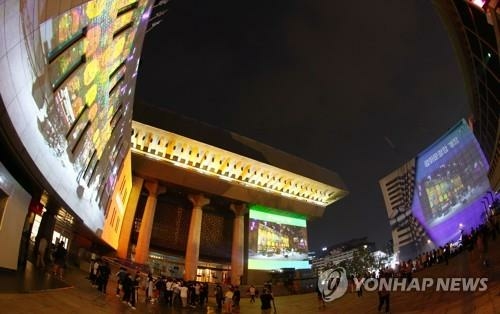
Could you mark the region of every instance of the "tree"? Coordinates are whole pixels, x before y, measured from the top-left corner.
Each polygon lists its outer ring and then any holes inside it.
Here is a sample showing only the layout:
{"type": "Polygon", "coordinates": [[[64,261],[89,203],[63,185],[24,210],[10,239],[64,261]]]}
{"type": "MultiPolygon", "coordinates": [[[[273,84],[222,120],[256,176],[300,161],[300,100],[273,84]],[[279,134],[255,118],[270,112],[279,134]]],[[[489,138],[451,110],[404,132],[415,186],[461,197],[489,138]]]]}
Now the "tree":
{"type": "Polygon", "coordinates": [[[371,271],[377,267],[375,259],[372,253],[365,247],[354,250],[352,259],[343,261],[338,264],[339,267],[343,267],[345,269],[348,276],[363,276],[371,271]]]}
{"type": "Polygon", "coordinates": [[[379,255],[374,258],[374,262],[375,268],[380,269],[385,268],[389,263],[391,259],[391,256],[387,254],[382,254],[380,255],[379,255]]]}

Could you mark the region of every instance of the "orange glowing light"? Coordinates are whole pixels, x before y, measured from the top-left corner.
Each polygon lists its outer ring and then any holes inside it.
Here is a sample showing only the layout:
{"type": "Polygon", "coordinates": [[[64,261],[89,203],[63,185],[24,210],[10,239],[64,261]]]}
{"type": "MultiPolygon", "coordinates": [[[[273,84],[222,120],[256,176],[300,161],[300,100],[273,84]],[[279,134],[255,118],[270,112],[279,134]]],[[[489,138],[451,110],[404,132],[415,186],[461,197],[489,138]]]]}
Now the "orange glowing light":
{"type": "Polygon", "coordinates": [[[94,54],[94,53],[97,49],[98,48],[101,37],[101,27],[98,25],[93,26],[95,27],[90,28],[87,32],[86,39],[84,43],[85,45],[84,50],[87,56],[94,54]]]}

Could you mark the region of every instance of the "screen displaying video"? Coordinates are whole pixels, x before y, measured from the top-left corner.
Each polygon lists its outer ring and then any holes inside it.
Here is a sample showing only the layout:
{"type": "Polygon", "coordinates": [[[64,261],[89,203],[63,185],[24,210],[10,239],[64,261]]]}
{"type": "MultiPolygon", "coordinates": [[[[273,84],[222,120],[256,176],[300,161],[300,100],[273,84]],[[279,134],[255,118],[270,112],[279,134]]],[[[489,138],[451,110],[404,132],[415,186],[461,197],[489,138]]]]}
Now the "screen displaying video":
{"type": "Polygon", "coordinates": [[[416,182],[412,210],[414,215],[426,229],[428,235],[435,244],[443,245],[449,242],[458,240],[462,231],[469,232],[471,228],[478,226],[485,218],[485,209],[481,200],[491,188],[487,177],[488,165],[480,147],[473,134],[463,119],[442,137],[422,153],[417,156],[416,171],[416,182]]]}
{"type": "Polygon", "coordinates": [[[307,220],[302,216],[292,213],[277,210],[258,205],[251,205],[249,208],[249,240],[248,269],[273,270],[284,268],[309,269],[307,237],[307,220]]]}
{"type": "Polygon", "coordinates": [[[88,227],[97,233],[103,228],[108,202],[116,183],[118,172],[130,146],[131,118],[136,75],[148,15],[152,2],[148,0],[92,0],[76,6],[67,5],[68,10],[62,11],[64,6],[51,1],[20,1],[17,5],[13,2],[9,4],[10,19],[0,16],[1,23],[19,29],[8,38],[12,49],[0,55],[0,64],[5,65],[2,75],[5,79],[0,84],[0,93],[13,129],[17,134],[26,153],[52,188],[70,209],[80,217],[88,227]],[[32,12],[43,12],[40,17],[32,12]]]}

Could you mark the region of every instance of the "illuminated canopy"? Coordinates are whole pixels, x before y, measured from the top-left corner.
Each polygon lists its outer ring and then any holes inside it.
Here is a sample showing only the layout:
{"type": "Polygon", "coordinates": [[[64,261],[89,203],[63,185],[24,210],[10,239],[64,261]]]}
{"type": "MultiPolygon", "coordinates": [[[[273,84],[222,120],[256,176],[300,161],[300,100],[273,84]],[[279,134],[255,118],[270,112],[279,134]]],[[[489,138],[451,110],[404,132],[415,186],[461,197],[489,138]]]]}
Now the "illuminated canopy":
{"type": "Polygon", "coordinates": [[[187,186],[235,199],[250,202],[256,202],[277,208],[283,208],[310,216],[320,217],[325,207],[348,194],[345,189],[323,183],[313,179],[213,146],[167,131],[133,121],[132,151],[136,155],[133,170],[144,175],[162,175],[161,166],[156,168],[151,166],[151,160],[157,161],[164,166],[168,164],[168,172],[165,176],[165,180],[170,181],[179,173],[171,168],[183,169],[181,177],[176,178],[187,186]],[[191,179],[185,179],[187,174],[191,179]]]}

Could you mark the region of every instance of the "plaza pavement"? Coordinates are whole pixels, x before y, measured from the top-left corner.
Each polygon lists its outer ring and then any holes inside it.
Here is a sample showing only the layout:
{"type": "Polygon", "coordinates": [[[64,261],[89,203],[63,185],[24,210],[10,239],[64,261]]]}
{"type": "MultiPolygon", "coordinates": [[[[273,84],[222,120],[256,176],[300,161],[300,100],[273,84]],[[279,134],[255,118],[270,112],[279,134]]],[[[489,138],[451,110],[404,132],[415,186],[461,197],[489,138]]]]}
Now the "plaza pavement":
{"type": "MultiPolygon", "coordinates": [[[[436,265],[415,275],[415,277],[488,277],[488,289],[483,292],[438,292],[431,290],[423,292],[391,292],[391,313],[430,313],[443,314],[448,313],[479,314],[500,313],[500,238],[490,244],[490,267],[485,267],[480,263],[479,252],[464,252],[450,259],[449,265],[436,265]]],[[[115,282],[111,281],[108,287],[108,294],[103,295],[90,286],[89,280],[85,279],[87,274],[79,269],[70,269],[65,278],[64,283],[53,285],[49,289],[28,291],[21,293],[0,289],[0,313],[18,314],[37,313],[55,313],[59,314],[68,313],[158,313],[217,313],[214,308],[215,300],[210,296],[209,306],[203,310],[197,309],[174,309],[158,304],[146,304],[142,296],[135,311],[122,303],[113,293],[116,286],[115,282]]],[[[283,314],[322,313],[350,314],[365,313],[377,313],[378,298],[375,292],[365,292],[361,298],[354,293],[348,293],[342,297],[327,304],[324,309],[319,309],[315,293],[275,297],[276,313],[283,314]]],[[[242,298],[239,313],[248,314],[255,314],[260,313],[260,302],[251,305],[248,298],[242,298]]],[[[37,280],[53,281],[52,275],[43,273],[33,277],[37,280]]],[[[8,284],[0,274],[0,287],[8,284]]]]}

